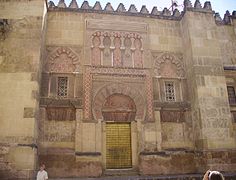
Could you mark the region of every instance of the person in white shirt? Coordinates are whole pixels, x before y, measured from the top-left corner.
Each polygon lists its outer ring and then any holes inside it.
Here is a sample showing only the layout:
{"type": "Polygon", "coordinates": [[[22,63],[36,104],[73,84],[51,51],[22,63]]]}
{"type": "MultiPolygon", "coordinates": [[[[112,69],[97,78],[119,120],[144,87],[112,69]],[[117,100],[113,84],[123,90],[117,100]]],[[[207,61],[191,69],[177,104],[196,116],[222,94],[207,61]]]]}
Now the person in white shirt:
{"type": "Polygon", "coordinates": [[[37,180],[48,180],[48,175],[46,171],[43,169],[45,169],[45,165],[43,164],[41,164],[40,167],[40,169],[37,174],[37,180]]]}

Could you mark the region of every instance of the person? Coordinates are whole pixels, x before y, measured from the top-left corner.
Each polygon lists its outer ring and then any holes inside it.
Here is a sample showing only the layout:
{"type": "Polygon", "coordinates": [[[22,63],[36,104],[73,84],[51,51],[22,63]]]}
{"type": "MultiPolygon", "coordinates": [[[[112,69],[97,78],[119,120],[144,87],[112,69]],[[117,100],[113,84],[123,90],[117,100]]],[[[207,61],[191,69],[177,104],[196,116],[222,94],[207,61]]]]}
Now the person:
{"type": "Polygon", "coordinates": [[[203,178],[203,180],[224,180],[224,176],[222,175],[223,174],[218,171],[212,171],[208,170],[205,174],[203,178]]]}
{"type": "Polygon", "coordinates": [[[45,168],[45,164],[41,164],[40,167],[40,169],[37,174],[37,180],[47,180],[48,179],[48,175],[46,171],[44,170],[45,168]]]}

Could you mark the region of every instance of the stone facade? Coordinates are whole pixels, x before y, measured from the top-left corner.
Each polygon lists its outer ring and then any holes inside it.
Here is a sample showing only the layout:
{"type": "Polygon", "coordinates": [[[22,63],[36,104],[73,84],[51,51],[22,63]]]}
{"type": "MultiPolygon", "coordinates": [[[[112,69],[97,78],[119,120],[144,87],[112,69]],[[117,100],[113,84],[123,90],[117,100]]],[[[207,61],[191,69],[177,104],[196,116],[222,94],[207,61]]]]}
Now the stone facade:
{"type": "Polygon", "coordinates": [[[42,0],[0,1],[0,93],[1,97],[0,108],[0,178],[33,178],[39,163],[45,163],[50,177],[95,177],[103,175],[109,167],[106,162],[120,160],[127,147],[131,158],[129,162],[120,162],[120,168],[129,167],[136,172],[146,175],[204,173],[208,168],[231,173],[236,171],[236,98],[235,94],[236,82],[236,13],[231,14],[227,11],[222,21],[218,13],[214,14],[210,2],[205,2],[204,6],[197,0],[194,5],[188,0],[184,0],[184,10],[180,13],[177,9],[171,12],[166,8],[160,12],[155,6],[150,13],[144,5],[139,12],[133,4],[127,11],[122,3],[115,11],[109,2],[103,10],[99,2],[92,7],[85,0],[80,8],[75,0],[67,7],[64,0],[60,0],[57,6],[52,2],[42,0]],[[107,136],[108,126],[112,124],[119,124],[120,130],[113,132],[129,133],[129,144],[122,144],[122,140],[112,139],[120,135],[107,136]],[[129,132],[122,128],[122,124],[129,124],[129,132]]]}

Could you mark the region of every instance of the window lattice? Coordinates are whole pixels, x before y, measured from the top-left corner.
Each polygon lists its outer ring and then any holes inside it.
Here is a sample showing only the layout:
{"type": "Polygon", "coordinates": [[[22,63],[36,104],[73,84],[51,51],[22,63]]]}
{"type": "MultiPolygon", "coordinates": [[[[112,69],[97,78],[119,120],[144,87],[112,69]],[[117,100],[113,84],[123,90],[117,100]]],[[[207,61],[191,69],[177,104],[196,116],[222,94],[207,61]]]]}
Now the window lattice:
{"type": "Polygon", "coordinates": [[[166,101],[175,101],[175,96],[174,83],[172,82],[165,82],[165,97],[166,101]]]}
{"type": "Polygon", "coordinates": [[[233,86],[227,86],[228,95],[229,103],[231,104],[235,104],[236,103],[236,99],[235,90],[233,86]]]}
{"type": "Polygon", "coordinates": [[[66,97],[68,93],[68,78],[66,77],[58,77],[58,88],[57,95],[60,97],[66,97]]]}

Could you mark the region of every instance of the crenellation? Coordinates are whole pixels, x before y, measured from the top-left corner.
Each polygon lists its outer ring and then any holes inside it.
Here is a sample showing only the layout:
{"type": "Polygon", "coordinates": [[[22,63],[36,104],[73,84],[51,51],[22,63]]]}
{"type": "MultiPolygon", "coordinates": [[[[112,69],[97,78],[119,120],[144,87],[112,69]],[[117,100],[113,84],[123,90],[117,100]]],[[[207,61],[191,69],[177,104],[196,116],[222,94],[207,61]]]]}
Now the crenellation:
{"type": "Polygon", "coordinates": [[[230,16],[231,16],[229,11],[227,10],[225,14],[224,15],[224,19],[223,20],[226,25],[232,24],[231,23],[231,21],[230,16]]]}
{"type": "Polygon", "coordinates": [[[173,12],[173,16],[176,17],[180,17],[181,14],[179,10],[177,9],[176,8],[173,12]]]}
{"type": "Polygon", "coordinates": [[[91,9],[90,5],[89,5],[88,1],[84,1],[81,6],[81,9],[86,9],[84,10],[91,9]]]}
{"type": "MultiPolygon", "coordinates": [[[[77,4],[76,0],[71,0],[71,2],[68,8],[67,7],[64,1],[65,0],[60,0],[57,7],[51,0],[48,4],[48,8],[50,8],[50,10],[56,10],[59,8],[72,9],[76,9],[80,12],[84,10],[87,10],[85,11],[91,13],[94,11],[100,11],[101,13],[110,14],[114,14],[118,15],[120,14],[130,16],[135,16],[148,17],[162,19],[178,20],[182,19],[182,14],[184,14],[177,9],[175,9],[172,13],[169,9],[165,8],[161,11],[158,11],[157,7],[155,5],[153,8],[151,12],[151,14],[145,5],[142,6],[140,12],[139,12],[134,4],[131,4],[127,12],[126,8],[125,8],[124,4],[120,3],[115,11],[111,4],[112,3],[107,3],[104,9],[102,7],[99,1],[96,1],[93,7],[89,5],[88,1],[84,1],[79,9],[78,4],[77,4]]],[[[205,2],[203,8],[199,0],[196,0],[193,7],[190,0],[184,0],[184,11],[190,11],[208,13],[213,13],[212,8],[210,1],[205,2]]],[[[228,19],[233,18],[234,18],[235,15],[230,16],[231,15],[226,15],[229,16],[224,19],[226,20],[222,22],[221,23],[218,17],[218,15],[214,15],[217,24],[231,24],[230,20],[228,19]]]]}
{"type": "Polygon", "coordinates": [[[204,4],[204,7],[202,8],[212,11],[211,1],[210,3],[210,1],[206,1],[204,4]]]}
{"type": "Polygon", "coordinates": [[[57,7],[62,8],[66,8],[67,7],[64,1],[65,0],[59,0],[57,7]]]}
{"type": "Polygon", "coordinates": [[[194,8],[198,9],[202,9],[202,6],[199,0],[196,0],[194,4],[194,8]]]}
{"type": "Polygon", "coordinates": [[[162,12],[162,15],[165,16],[171,16],[171,11],[166,8],[164,8],[162,12]]]}
{"type": "Polygon", "coordinates": [[[53,1],[49,1],[48,4],[48,8],[54,8],[55,6],[54,2],[53,1]]]}
{"type": "Polygon", "coordinates": [[[140,13],[145,14],[149,14],[149,12],[145,5],[143,5],[140,11],[140,13]]]}
{"type": "Polygon", "coordinates": [[[73,8],[78,9],[79,7],[76,0],[72,0],[69,6],[69,8],[73,8]]]}
{"type": "Polygon", "coordinates": [[[122,4],[124,3],[120,3],[117,8],[116,12],[120,12],[121,13],[126,12],[126,9],[124,5],[122,4]]]}
{"type": "Polygon", "coordinates": [[[223,20],[222,19],[219,13],[215,13],[214,16],[216,23],[222,23],[223,20]]]}
{"type": "Polygon", "coordinates": [[[236,18],[236,11],[233,11],[232,13],[232,17],[235,18],[236,18]]]}
{"type": "Polygon", "coordinates": [[[96,1],[93,7],[93,10],[102,10],[102,9],[101,5],[99,1],[96,1]]]}
{"type": "Polygon", "coordinates": [[[190,0],[184,0],[184,10],[186,10],[188,8],[192,8],[192,4],[190,0]]]}
{"type": "Polygon", "coordinates": [[[160,13],[157,8],[158,7],[154,6],[151,12],[151,15],[160,15],[160,13]]]}
{"type": "Polygon", "coordinates": [[[104,11],[114,12],[114,10],[111,4],[112,3],[107,3],[104,9],[104,11]]]}
{"type": "Polygon", "coordinates": [[[129,8],[128,12],[134,13],[138,13],[138,12],[135,5],[133,4],[131,4],[129,8]]]}

